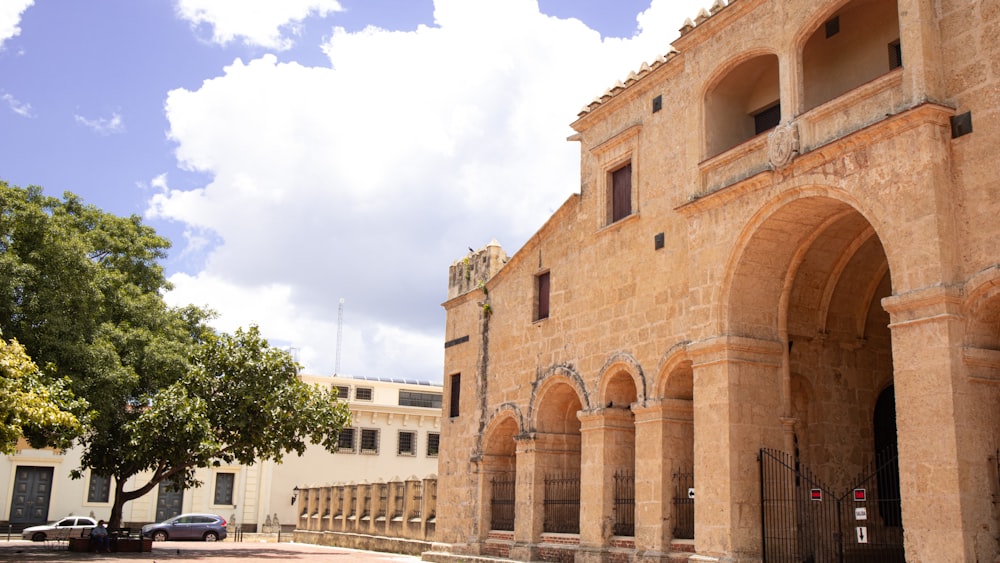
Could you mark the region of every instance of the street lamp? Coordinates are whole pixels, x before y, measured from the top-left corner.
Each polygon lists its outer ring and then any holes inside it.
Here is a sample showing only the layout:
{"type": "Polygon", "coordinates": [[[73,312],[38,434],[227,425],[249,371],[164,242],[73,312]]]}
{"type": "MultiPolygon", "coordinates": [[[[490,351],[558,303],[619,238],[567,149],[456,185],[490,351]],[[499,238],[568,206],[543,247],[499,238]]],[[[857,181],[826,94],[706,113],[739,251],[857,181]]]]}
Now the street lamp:
{"type": "Polygon", "coordinates": [[[293,493],[291,499],[291,503],[293,506],[296,502],[299,494],[300,488],[296,485],[293,489],[293,493]]]}

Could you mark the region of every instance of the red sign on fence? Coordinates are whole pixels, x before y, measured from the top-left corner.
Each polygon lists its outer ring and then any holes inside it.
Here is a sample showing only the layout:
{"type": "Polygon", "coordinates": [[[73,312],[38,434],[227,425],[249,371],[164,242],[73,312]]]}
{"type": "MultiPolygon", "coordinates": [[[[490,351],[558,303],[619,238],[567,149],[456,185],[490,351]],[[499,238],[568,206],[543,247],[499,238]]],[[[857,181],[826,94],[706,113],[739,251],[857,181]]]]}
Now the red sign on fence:
{"type": "Polygon", "coordinates": [[[816,488],[810,490],[810,496],[811,500],[816,501],[822,501],[822,490],[820,489],[814,489],[816,488]]]}

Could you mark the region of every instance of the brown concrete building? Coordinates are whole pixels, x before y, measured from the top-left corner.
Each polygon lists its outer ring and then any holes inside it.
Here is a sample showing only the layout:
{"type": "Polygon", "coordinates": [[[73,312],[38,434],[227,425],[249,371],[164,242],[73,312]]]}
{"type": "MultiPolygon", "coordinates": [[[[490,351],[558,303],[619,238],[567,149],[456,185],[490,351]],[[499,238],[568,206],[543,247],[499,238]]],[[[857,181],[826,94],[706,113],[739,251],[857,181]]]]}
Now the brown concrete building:
{"type": "Polygon", "coordinates": [[[445,352],[445,403],[437,539],[452,554],[500,554],[518,560],[691,561],[1000,561],[997,451],[1000,435],[1000,204],[997,162],[1000,122],[1000,3],[996,0],[721,0],[686,26],[668,54],[640,68],[585,108],[573,124],[581,150],[580,193],[572,195],[526,245],[510,257],[495,243],[456,262],[450,271],[445,352]]]}

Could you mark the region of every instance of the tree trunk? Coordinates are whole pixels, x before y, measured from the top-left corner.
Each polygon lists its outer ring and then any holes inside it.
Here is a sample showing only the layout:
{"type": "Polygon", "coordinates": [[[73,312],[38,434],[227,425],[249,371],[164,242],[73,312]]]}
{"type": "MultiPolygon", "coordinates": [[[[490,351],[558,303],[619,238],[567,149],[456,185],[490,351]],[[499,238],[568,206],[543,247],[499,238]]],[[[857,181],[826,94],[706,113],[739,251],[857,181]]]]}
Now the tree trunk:
{"type": "Polygon", "coordinates": [[[115,491],[114,500],[111,513],[109,518],[108,525],[109,530],[120,528],[122,521],[123,506],[127,499],[125,497],[123,488],[126,481],[115,479],[115,491]]]}

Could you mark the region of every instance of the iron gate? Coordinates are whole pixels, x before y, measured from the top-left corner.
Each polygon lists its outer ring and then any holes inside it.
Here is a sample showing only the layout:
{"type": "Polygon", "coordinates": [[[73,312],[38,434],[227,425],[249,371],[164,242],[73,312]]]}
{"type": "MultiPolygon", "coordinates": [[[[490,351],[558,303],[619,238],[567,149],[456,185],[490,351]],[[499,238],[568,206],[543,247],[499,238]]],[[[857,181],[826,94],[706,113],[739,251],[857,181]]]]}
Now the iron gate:
{"type": "Polygon", "coordinates": [[[793,456],[781,451],[761,449],[759,457],[760,473],[763,558],[764,562],[813,563],[904,563],[903,532],[901,520],[897,454],[893,449],[877,456],[875,461],[844,490],[836,490],[822,482],[793,456]]]}

